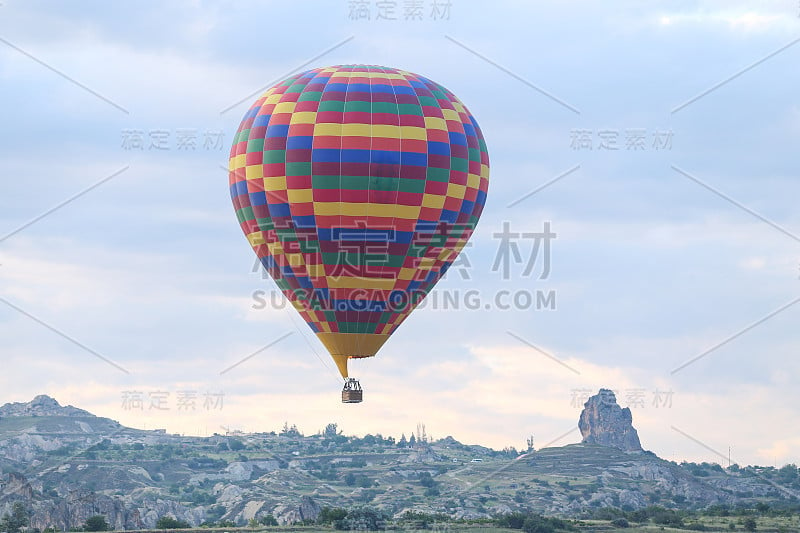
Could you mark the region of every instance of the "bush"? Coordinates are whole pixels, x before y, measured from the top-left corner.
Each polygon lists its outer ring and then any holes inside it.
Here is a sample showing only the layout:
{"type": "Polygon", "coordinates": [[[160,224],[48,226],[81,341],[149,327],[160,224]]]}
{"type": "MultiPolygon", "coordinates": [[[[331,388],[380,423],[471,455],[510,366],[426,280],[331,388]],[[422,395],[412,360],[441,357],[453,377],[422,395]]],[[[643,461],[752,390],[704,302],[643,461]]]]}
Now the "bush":
{"type": "Polygon", "coordinates": [[[239,440],[234,438],[230,438],[227,442],[227,447],[232,451],[239,451],[245,449],[245,446],[243,442],[239,440]]]}
{"type": "Polygon", "coordinates": [[[523,525],[523,530],[527,533],[554,533],[556,529],[546,519],[542,519],[537,517],[531,517],[526,519],[523,525]]]}
{"type": "Polygon", "coordinates": [[[97,532],[108,531],[111,529],[104,516],[102,515],[95,515],[87,518],[83,527],[85,531],[93,532],[97,532]]]}
{"type": "Polygon", "coordinates": [[[511,512],[513,513],[506,514],[500,517],[497,521],[498,526],[513,529],[522,529],[527,515],[523,513],[517,512],[511,512]]]}
{"type": "Polygon", "coordinates": [[[450,517],[443,513],[435,513],[435,514],[416,511],[408,510],[401,517],[399,521],[404,524],[403,531],[412,531],[418,529],[424,530],[431,529],[431,525],[435,529],[438,522],[450,522],[450,517]]]}
{"type": "Polygon", "coordinates": [[[436,485],[435,481],[429,472],[424,472],[419,475],[419,479],[420,483],[423,487],[430,488],[436,485]]]}
{"type": "Polygon", "coordinates": [[[646,521],[651,518],[655,524],[676,527],[681,527],[683,524],[683,517],[679,512],[659,506],[650,506],[642,509],[628,513],[628,518],[633,521],[641,523],[646,521]]]}
{"type": "Polygon", "coordinates": [[[317,524],[333,524],[338,521],[342,521],[347,515],[347,511],[343,508],[339,508],[323,507],[317,519],[317,524]]]}
{"type": "Polygon", "coordinates": [[[748,531],[756,531],[757,527],[757,523],[754,517],[749,517],[744,520],[744,528],[748,531]]]}
{"type": "Polygon", "coordinates": [[[354,530],[365,531],[363,530],[374,531],[385,530],[387,517],[384,513],[378,510],[370,508],[363,507],[346,511],[346,516],[342,519],[333,522],[334,528],[338,530],[354,530]]]}
{"type": "Polygon", "coordinates": [[[612,525],[618,528],[626,528],[630,527],[629,521],[624,518],[620,517],[613,520],[611,522],[612,525]]]}
{"type": "Polygon", "coordinates": [[[190,527],[189,523],[185,521],[176,519],[176,518],[169,516],[164,516],[159,518],[156,524],[156,529],[186,529],[190,527]]]}
{"type": "MultiPolygon", "coordinates": [[[[539,514],[526,514],[522,526],[522,530],[526,533],[553,533],[558,530],[569,530],[573,529],[569,523],[561,519],[550,517],[545,517],[539,514]]],[[[514,519],[515,523],[518,519],[514,519]]]]}
{"type": "Polygon", "coordinates": [[[263,516],[259,521],[260,524],[266,526],[277,526],[279,525],[275,517],[271,514],[266,514],[268,515],[263,516]]]}
{"type": "Polygon", "coordinates": [[[619,518],[626,518],[625,512],[618,508],[612,507],[602,507],[592,511],[590,518],[601,520],[608,520],[610,521],[619,518]]]}

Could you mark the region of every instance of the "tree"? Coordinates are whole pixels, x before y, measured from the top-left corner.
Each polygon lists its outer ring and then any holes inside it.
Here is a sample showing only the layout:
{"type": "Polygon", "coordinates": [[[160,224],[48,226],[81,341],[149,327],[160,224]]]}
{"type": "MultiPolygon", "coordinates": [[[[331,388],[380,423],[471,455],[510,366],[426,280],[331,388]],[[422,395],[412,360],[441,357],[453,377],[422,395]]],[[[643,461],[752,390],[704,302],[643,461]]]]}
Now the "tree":
{"type": "Polygon", "coordinates": [[[416,443],[416,438],[413,432],[408,442],[409,447],[415,447],[416,443]]]}
{"type": "Polygon", "coordinates": [[[756,531],[757,527],[757,523],[754,517],[747,517],[744,521],[744,526],[745,530],[750,531],[756,531]]]}
{"type": "Polygon", "coordinates": [[[30,514],[22,502],[15,502],[12,507],[11,514],[6,513],[0,521],[0,528],[7,533],[19,533],[21,529],[29,525],[29,520],[30,514]]]}
{"type": "Polygon", "coordinates": [[[530,452],[534,451],[534,438],[532,434],[531,436],[529,436],[526,442],[527,444],[527,451],[530,452]]]}
{"type": "Polygon", "coordinates": [[[245,449],[245,446],[243,442],[239,440],[234,438],[230,438],[227,443],[228,447],[231,451],[239,451],[245,449]]]}
{"type": "Polygon", "coordinates": [[[266,514],[268,515],[263,516],[259,521],[260,524],[266,526],[277,526],[279,525],[276,518],[271,514],[266,514]]]}
{"type": "Polygon", "coordinates": [[[292,437],[303,437],[296,425],[294,424],[290,427],[286,421],[280,433],[281,436],[292,437]]]}
{"type": "Polygon", "coordinates": [[[109,525],[106,520],[105,516],[101,515],[94,515],[87,518],[83,527],[85,531],[93,532],[97,532],[108,531],[111,529],[109,525]]]}
{"type": "Polygon", "coordinates": [[[342,521],[348,514],[347,510],[340,508],[323,507],[317,519],[317,524],[333,524],[342,521]]]}
{"type": "Polygon", "coordinates": [[[420,484],[424,487],[428,488],[432,487],[436,485],[436,481],[433,479],[432,475],[428,472],[423,472],[419,474],[419,478],[420,484]]]}
{"type": "Polygon", "coordinates": [[[408,442],[404,433],[401,436],[400,440],[398,441],[397,446],[399,448],[404,448],[408,446],[408,442]]]}
{"type": "Polygon", "coordinates": [[[326,437],[331,438],[332,438],[339,434],[338,427],[339,426],[335,423],[330,423],[326,425],[323,435],[326,437]]]}
{"type": "Polygon", "coordinates": [[[623,517],[619,517],[611,521],[612,525],[618,528],[626,528],[630,527],[628,520],[623,517]]]}
{"type": "Polygon", "coordinates": [[[333,522],[334,528],[338,530],[361,531],[377,531],[386,529],[386,521],[388,517],[384,512],[371,508],[362,507],[348,510],[344,518],[333,522]]]}
{"type": "Polygon", "coordinates": [[[179,520],[173,517],[169,516],[163,516],[159,518],[156,524],[156,529],[186,529],[190,527],[189,523],[183,520],[179,520]]]}

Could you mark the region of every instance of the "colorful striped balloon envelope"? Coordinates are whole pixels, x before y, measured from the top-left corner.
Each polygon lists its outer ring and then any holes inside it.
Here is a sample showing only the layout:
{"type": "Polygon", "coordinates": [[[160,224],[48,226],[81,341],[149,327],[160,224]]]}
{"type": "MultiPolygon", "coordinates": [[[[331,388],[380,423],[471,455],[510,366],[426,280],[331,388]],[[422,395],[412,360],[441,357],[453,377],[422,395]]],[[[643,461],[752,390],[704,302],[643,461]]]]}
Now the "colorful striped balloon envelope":
{"type": "Polygon", "coordinates": [[[485,205],[490,165],[485,141],[475,118],[454,94],[430,79],[402,70],[377,66],[345,65],[313,69],[290,77],[264,92],[246,113],[235,136],[229,160],[230,191],[241,228],[262,263],[281,290],[331,354],[343,377],[347,377],[347,359],[373,356],[449,268],[471,236],[485,205]]]}

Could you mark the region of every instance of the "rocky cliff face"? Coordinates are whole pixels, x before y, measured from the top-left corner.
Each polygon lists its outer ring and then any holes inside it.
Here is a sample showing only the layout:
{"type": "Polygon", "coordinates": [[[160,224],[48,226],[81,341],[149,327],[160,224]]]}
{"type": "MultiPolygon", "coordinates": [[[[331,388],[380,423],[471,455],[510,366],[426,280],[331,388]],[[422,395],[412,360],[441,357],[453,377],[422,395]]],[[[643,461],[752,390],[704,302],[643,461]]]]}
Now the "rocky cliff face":
{"type": "Polygon", "coordinates": [[[49,527],[62,531],[83,524],[89,516],[103,515],[114,530],[129,530],[147,528],[154,528],[158,519],[163,516],[171,516],[187,521],[193,525],[199,524],[204,518],[204,508],[189,509],[178,502],[157,498],[134,503],[123,498],[104,495],[84,490],[74,490],[64,498],[52,502],[46,501],[33,503],[32,507],[31,526],[43,530],[49,527]]]}
{"type": "Polygon", "coordinates": [[[273,512],[276,519],[280,525],[288,525],[300,523],[306,520],[316,520],[321,511],[320,506],[311,498],[307,496],[303,496],[299,505],[279,505],[273,512]]]}
{"type": "Polygon", "coordinates": [[[579,420],[579,428],[583,437],[582,443],[595,444],[617,448],[624,451],[642,451],[637,431],[632,425],[632,415],[629,408],[622,408],[618,405],[613,391],[601,388],[598,394],[589,398],[585,404],[579,420]]]}

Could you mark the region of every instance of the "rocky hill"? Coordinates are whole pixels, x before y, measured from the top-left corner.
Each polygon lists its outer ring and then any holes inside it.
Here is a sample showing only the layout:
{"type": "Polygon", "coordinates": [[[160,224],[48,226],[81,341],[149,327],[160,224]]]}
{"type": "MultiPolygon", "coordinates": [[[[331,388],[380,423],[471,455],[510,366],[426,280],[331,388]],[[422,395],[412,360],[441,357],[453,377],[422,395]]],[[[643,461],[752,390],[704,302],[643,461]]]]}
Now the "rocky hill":
{"type": "Polygon", "coordinates": [[[11,417],[30,417],[34,416],[67,417],[89,417],[93,416],[87,411],[70,406],[62,406],[54,399],[46,395],[39,395],[29,402],[22,402],[10,403],[0,406],[0,418],[11,417]]]}
{"type": "Polygon", "coordinates": [[[625,438],[614,440],[612,427],[631,418],[611,407],[590,400],[581,418],[584,443],[520,453],[462,444],[450,436],[430,443],[424,435],[415,436],[413,447],[407,440],[381,436],[347,437],[332,424],[320,435],[304,436],[289,426],[280,432],[205,437],[188,437],[132,429],[73,407],[62,407],[54,399],[39,395],[31,403],[0,406],[0,513],[8,512],[16,501],[32,512],[31,527],[64,530],[79,526],[91,515],[102,514],[115,529],[153,528],[158,518],[168,515],[195,525],[224,522],[239,524],[272,516],[285,525],[315,518],[322,507],[372,506],[396,515],[410,509],[464,518],[481,518],[514,511],[533,511],[562,516],[581,516],[605,506],[633,510],[656,503],[667,507],[699,508],[765,500],[777,505],[797,497],[800,481],[795,467],[726,469],[710,464],[674,464],[640,449],[633,425],[623,426],[625,438]]]}

